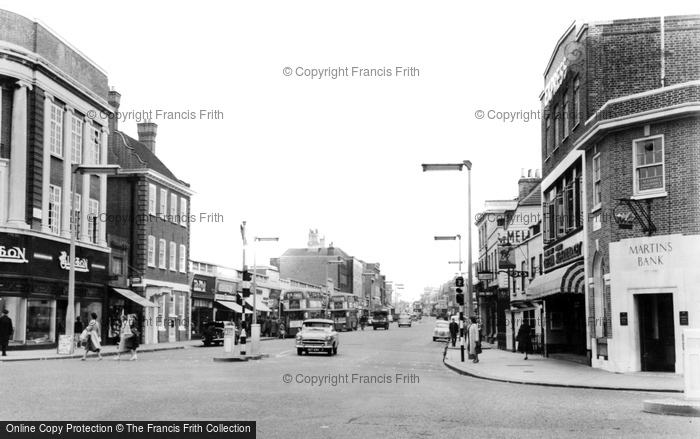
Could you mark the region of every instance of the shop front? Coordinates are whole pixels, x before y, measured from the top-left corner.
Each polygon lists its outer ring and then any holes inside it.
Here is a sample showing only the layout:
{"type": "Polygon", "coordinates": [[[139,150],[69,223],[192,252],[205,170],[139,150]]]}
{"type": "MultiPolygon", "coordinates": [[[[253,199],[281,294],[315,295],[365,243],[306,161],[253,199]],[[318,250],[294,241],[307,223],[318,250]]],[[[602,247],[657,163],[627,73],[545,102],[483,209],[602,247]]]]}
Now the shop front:
{"type": "Polygon", "coordinates": [[[216,282],[216,278],[211,276],[207,276],[199,274],[194,274],[192,289],[192,327],[194,337],[198,337],[202,335],[203,325],[206,322],[214,321],[214,294],[216,282]]]}
{"type": "Polygon", "coordinates": [[[594,343],[594,366],[614,372],[660,372],[683,373],[683,333],[685,329],[700,328],[700,304],[696,287],[700,284],[700,273],[697,254],[700,247],[700,236],[688,236],[677,234],[627,239],[610,244],[610,269],[612,334],[607,339],[607,358],[598,355],[599,343],[594,343]]]}
{"type": "Polygon", "coordinates": [[[526,289],[527,300],[541,307],[543,342],[545,356],[564,354],[566,358],[589,365],[586,338],[586,329],[585,274],[580,233],[544,251],[544,274],[534,279],[526,289]]]}
{"type": "MultiPolygon", "coordinates": [[[[4,234],[0,235],[0,309],[7,309],[13,322],[14,330],[8,349],[56,348],[58,335],[65,334],[67,326],[75,323],[66,321],[68,305],[69,242],[51,240],[28,234],[4,234]]],[[[74,304],[76,317],[80,317],[85,325],[91,318],[91,313],[95,312],[103,326],[106,322],[105,317],[107,298],[105,285],[108,279],[108,249],[81,245],[76,248],[75,293],[74,304]]]]}

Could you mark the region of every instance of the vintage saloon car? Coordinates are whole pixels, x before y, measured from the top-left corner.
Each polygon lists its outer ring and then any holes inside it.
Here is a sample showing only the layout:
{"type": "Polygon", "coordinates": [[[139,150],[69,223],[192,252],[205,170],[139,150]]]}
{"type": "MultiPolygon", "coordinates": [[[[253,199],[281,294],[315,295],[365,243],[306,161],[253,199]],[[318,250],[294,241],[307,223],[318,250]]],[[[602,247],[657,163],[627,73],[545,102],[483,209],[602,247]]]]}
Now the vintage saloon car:
{"type": "Polygon", "coordinates": [[[304,352],[308,353],[313,352],[325,352],[329,355],[336,355],[339,344],[339,335],[334,328],[334,321],[327,319],[308,319],[303,322],[301,330],[296,334],[296,342],[297,354],[300,355],[304,352]]]}
{"type": "Polygon", "coordinates": [[[441,320],[438,320],[435,325],[433,333],[433,341],[437,341],[439,339],[450,340],[449,322],[441,320]]]}

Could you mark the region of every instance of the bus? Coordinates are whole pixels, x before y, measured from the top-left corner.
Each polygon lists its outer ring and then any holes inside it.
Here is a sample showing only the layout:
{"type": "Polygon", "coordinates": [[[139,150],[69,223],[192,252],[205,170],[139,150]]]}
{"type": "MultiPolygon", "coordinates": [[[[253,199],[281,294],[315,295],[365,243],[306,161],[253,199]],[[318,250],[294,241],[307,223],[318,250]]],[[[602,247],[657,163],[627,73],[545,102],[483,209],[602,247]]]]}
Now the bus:
{"type": "Polygon", "coordinates": [[[422,317],[423,310],[422,303],[423,302],[417,301],[413,303],[413,311],[416,317],[419,321],[422,317]]]}
{"type": "Polygon", "coordinates": [[[323,304],[323,293],[319,291],[296,289],[285,290],[281,295],[280,320],[285,326],[287,336],[295,337],[301,328],[303,320],[315,318],[327,318],[326,310],[323,304]]]}
{"type": "Polygon", "coordinates": [[[346,293],[335,293],[331,295],[329,307],[331,318],[335,323],[335,330],[339,331],[343,330],[348,331],[357,330],[358,324],[358,314],[360,306],[360,298],[352,294],[346,293]]]}

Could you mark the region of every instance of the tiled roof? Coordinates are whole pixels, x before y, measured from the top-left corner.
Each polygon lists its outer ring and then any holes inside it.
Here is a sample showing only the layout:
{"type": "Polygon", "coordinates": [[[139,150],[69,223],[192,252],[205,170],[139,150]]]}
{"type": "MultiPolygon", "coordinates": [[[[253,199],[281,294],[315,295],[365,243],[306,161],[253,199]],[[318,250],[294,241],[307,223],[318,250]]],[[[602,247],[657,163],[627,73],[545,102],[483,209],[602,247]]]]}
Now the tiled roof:
{"type": "Polygon", "coordinates": [[[112,134],[115,138],[113,154],[117,156],[117,161],[120,166],[126,170],[135,169],[150,169],[160,174],[177,182],[185,183],[178,179],[158,157],[145,145],[120,131],[117,131],[112,134]]]}
{"type": "Polygon", "coordinates": [[[518,202],[518,205],[541,205],[542,201],[541,192],[541,183],[538,183],[532,190],[530,193],[526,195],[523,199],[518,202]]]}

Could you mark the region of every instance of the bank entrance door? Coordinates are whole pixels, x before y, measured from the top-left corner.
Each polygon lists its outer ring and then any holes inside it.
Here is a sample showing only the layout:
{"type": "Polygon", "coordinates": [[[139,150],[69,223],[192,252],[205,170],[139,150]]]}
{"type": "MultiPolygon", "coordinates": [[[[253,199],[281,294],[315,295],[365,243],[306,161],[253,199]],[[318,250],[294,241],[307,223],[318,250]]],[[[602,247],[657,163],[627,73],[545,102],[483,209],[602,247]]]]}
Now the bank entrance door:
{"type": "Polygon", "coordinates": [[[673,304],[673,294],[669,293],[655,294],[638,295],[641,367],[642,371],[675,372],[675,364],[676,360],[675,349],[674,317],[673,304]]]}

